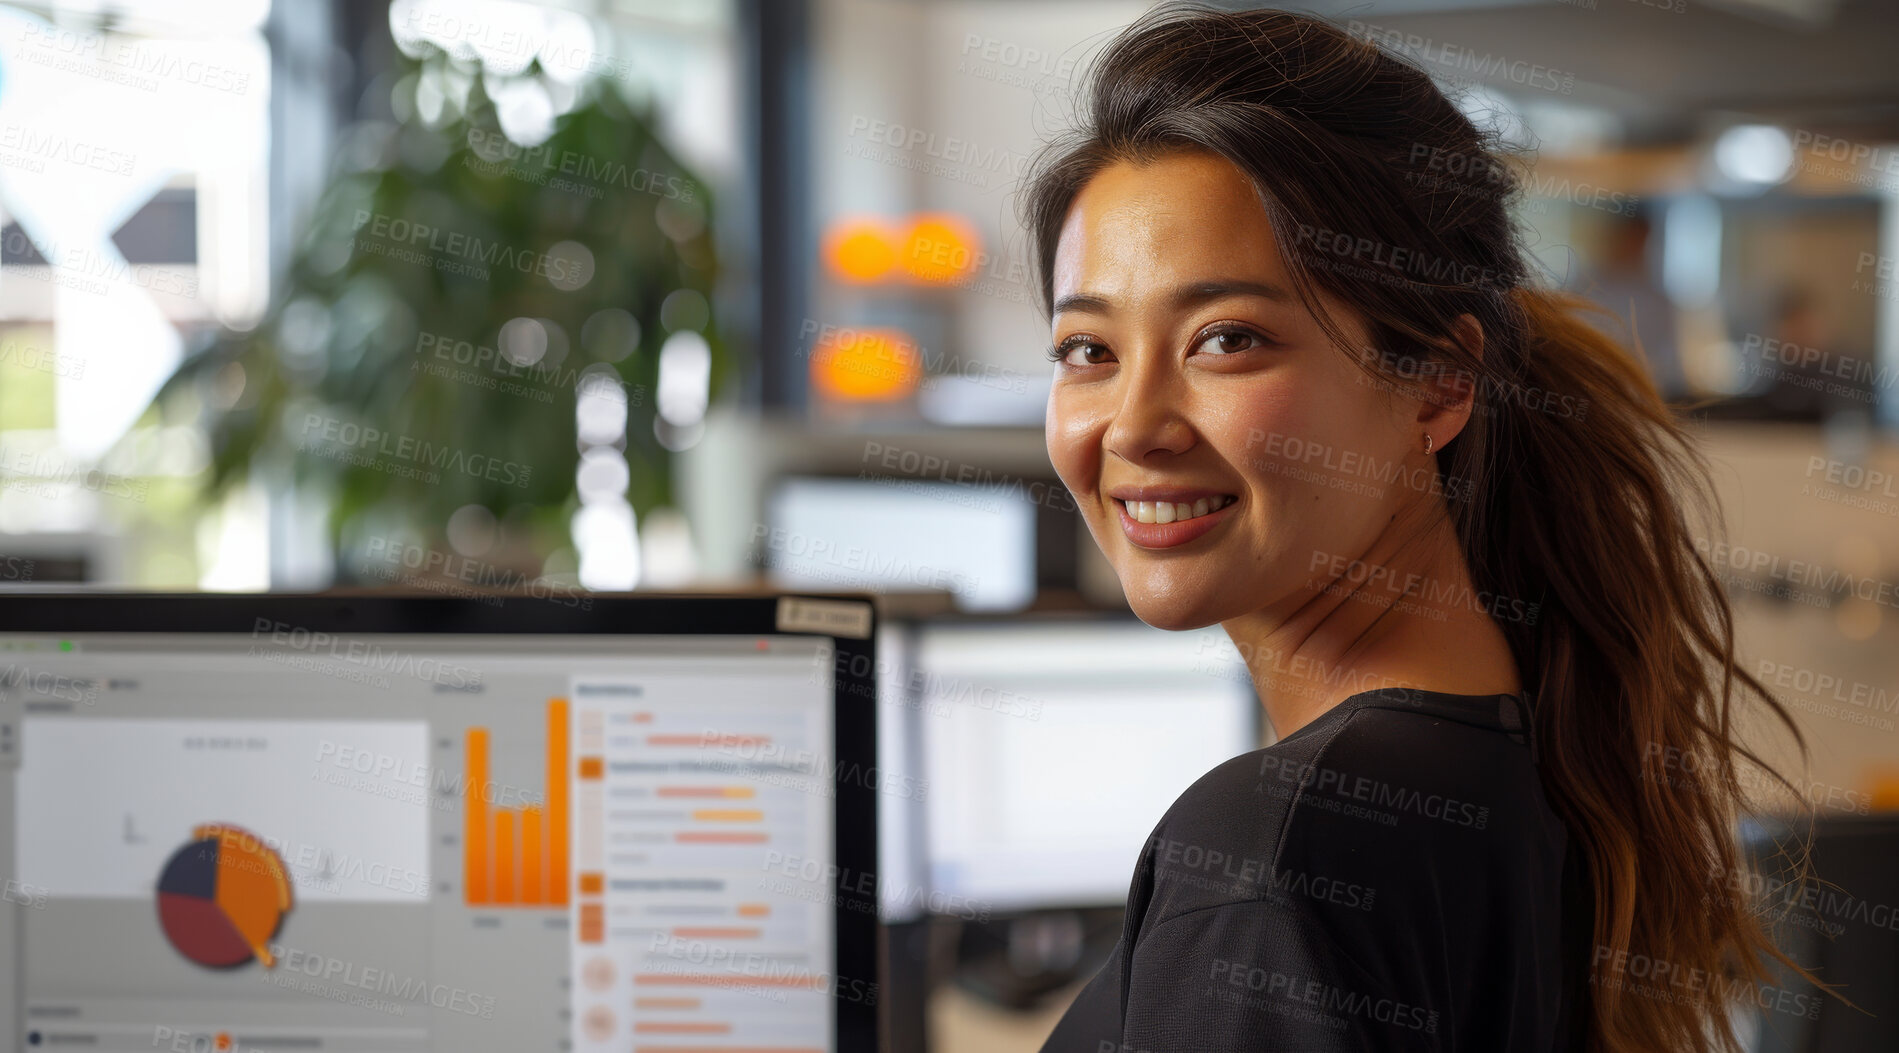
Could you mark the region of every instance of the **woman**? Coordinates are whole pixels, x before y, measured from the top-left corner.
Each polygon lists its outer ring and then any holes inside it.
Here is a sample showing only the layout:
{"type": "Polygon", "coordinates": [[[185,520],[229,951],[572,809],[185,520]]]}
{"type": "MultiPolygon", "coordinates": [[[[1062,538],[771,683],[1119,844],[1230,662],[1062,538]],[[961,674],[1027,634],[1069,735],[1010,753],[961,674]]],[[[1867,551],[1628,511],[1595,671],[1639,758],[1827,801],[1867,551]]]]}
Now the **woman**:
{"type": "Polygon", "coordinates": [[[1730,832],[1754,758],[1733,737],[1738,692],[1751,692],[1798,738],[1787,712],[1735,662],[1730,616],[1719,583],[1697,552],[1707,472],[1635,357],[1573,316],[1580,303],[1534,287],[1506,209],[1517,179],[1485,137],[1418,69],[1313,17],[1170,7],[1146,15],[1109,45],[1094,69],[1084,126],[1039,159],[1025,202],[1056,372],[1046,420],[1049,454],[1143,621],[1176,630],[1221,623],[1248,666],[1279,741],[1203,776],[1165,815],[1136,865],[1121,944],[1047,1040],[1052,1051],[1352,1050],[1653,1051],[1738,1049],[1728,1015],[1779,956],[1731,875],[1744,865],[1730,832]]]}

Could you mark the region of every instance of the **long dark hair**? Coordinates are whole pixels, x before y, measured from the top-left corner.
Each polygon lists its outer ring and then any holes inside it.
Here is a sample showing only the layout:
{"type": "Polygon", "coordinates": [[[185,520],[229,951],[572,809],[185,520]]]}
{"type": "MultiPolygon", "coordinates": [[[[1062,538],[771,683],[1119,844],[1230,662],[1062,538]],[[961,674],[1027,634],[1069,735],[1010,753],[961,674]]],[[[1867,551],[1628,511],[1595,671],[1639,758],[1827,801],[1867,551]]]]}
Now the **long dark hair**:
{"type": "Polygon", "coordinates": [[[1109,43],[1090,70],[1078,127],[1047,145],[1032,167],[1022,201],[1044,312],[1051,310],[1053,256],[1075,194],[1102,168],[1184,150],[1211,152],[1233,163],[1255,183],[1296,290],[1332,340],[1349,350],[1352,341],[1320,305],[1320,289],[1358,311],[1373,344],[1350,352],[1374,380],[1428,398],[1431,373],[1468,380],[1471,422],[1437,454],[1439,469],[1470,496],[1447,504],[1477,589],[1538,602],[1539,618],[1499,622],[1525,680],[1544,785],[1584,862],[1594,910],[1588,1048],[1602,1051],[1739,1050],[1728,1012],[1784,957],[1752,905],[1734,826],[1767,764],[1738,740],[1743,701],[1758,700],[1804,751],[1805,743],[1786,708],[1736,661],[1732,615],[1721,582],[1701,552],[1720,521],[1706,462],[1633,353],[1580,319],[1587,301],[1535,285],[1510,210],[1522,180],[1520,161],[1464,114],[1419,67],[1316,17],[1277,11],[1231,12],[1177,3],[1148,12],[1109,43]],[[1619,968],[1636,956],[1677,973],[1724,979],[1700,998],[1648,997],[1619,968]],[[1478,353],[1456,342],[1454,321],[1468,313],[1483,327],[1478,353]]]}

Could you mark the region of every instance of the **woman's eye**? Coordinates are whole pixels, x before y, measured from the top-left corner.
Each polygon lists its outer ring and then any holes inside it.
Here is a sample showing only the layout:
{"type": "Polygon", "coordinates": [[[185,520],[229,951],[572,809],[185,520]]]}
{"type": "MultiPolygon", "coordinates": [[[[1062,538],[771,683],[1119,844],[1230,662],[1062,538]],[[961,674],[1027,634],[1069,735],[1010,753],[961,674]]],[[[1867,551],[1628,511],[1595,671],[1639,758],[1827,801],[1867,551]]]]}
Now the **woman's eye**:
{"type": "Polygon", "coordinates": [[[1210,332],[1203,337],[1195,347],[1195,350],[1217,355],[1228,355],[1266,347],[1268,342],[1260,335],[1249,330],[1237,328],[1228,328],[1210,332]]]}
{"type": "Polygon", "coordinates": [[[1079,366],[1099,364],[1108,353],[1106,347],[1090,339],[1073,337],[1051,347],[1049,353],[1049,358],[1053,361],[1070,366],[1079,366]]]}

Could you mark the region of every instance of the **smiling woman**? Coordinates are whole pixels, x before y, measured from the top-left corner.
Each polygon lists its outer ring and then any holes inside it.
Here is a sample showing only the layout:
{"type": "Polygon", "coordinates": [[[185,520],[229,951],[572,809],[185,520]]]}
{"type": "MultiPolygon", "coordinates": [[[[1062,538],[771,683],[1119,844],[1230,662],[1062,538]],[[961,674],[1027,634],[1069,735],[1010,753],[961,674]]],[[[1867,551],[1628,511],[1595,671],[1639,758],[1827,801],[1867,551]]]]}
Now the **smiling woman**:
{"type": "Polygon", "coordinates": [[[1729,1011],[1752,1003],[1778,952],[1730,875],[1743,867],[1730,830],[1763,766],[1733,732],[1748,701],[1799,735],[1767,687],[1737,666],[1727,599],[1693,541],[1709,510],[1706,466],[1636,357],[1578,319],[1579,301],[1533,286],[1507,206],[1519,187],[1507,158],[1416,68],[1313,17],[1168,6],[1146,15],[1108,46],[1091,73],[1086,121],[1040,157],[1025,199],[1055,371],[1047,413],[1048,452],[1139,617],[1164,629],[1223,626],[1244,658],[1280,741],[1211,771],[1173,804],[1136,865],[1121,946],[1051,1036],[1046,1050],[1707,1050],[1739,1048],[1729,1011]],[[1634,960],[1700,979],[1686,996],[1629,969],[1634,960]],[[1443,158],[1458,157],[1483,178],[1444,180],[1443,158]]]}

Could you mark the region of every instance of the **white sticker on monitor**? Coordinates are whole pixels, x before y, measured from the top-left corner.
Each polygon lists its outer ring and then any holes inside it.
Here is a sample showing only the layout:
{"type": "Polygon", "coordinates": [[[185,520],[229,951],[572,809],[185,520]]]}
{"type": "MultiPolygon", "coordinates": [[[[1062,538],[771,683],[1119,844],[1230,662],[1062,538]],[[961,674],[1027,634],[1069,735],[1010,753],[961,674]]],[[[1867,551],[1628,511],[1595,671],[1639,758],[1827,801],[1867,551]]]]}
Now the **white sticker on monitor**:
{"type": "Polygon", "coordinates": [[[872,609],[868,601],[824,600],[785,596],[779,598],[776,616],[776,629],[788,632],[811,632],[862,639],[870,637],[872,622],[872,609]]]}

